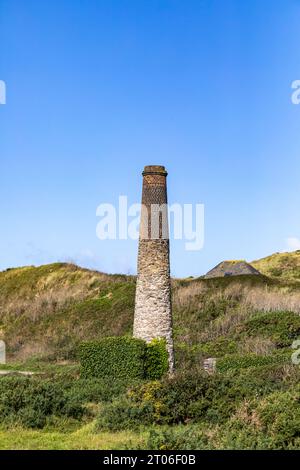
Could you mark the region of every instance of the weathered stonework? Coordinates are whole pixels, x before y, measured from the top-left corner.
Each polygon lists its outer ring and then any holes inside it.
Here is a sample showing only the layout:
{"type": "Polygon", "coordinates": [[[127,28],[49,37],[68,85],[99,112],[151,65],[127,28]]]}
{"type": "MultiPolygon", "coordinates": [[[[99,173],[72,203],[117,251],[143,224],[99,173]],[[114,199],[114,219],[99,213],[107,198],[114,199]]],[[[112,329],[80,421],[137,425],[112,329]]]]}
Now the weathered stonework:
{"type": "Polygon", "coordinates": [[[138,258],[138,272],[135,304],[134,327],[133,333],[135,337],[144,339],[148,342],[155,338],[165,338],[169,356],[169,368],[172,373],[174,366],[174,353],[172,333],[172,319],[169,252],[169,240],[167,210],[167,198],[166,179],[167,173],[163,166],[146,166],[143,173],[143,181],[142,204],[138,258]]]}

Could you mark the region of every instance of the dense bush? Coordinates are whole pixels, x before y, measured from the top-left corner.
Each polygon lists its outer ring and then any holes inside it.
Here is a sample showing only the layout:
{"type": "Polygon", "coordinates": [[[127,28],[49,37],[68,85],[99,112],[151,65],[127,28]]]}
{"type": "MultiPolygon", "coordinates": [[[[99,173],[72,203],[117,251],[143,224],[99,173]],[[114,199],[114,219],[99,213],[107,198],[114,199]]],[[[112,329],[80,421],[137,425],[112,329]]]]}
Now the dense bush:
{"type": "Polygon", "coordinates": [[[114,379],[107,377],[105,377],[100,379],[96,378],[74,380],[67,392],[67,396],[73,399],[77,400],[81,403],[93,403],[110,402],[116,397],[124,394],[129,387],[136,386],[141,382],[139,380],[127,379],[114,379]]]}
{"type": "Polygon", "coordinates": [[[300,450],[300,389],[299,385],[290,390],[273,392],[262,398],[252,395],[251,399],[243,401],[238,404],[234,413],[223,423],[217,425],[201,422],[197,425],[189,424],[185,426],[165,427],[151,429],[144,444],[144,448],[148,449],[171,450],[207,449],[211,450],[222,449],[230,449],[239,450],[243,449],[256,450],[266,449],[287,450],[300,450]]]}
{"type": "Polygon", "coordinates": [[[40,428],[44,426],[50,416],[63,416],[77,419],[82,417],[84,410],[80,402],[67,396],[65,387],[61,384],[45,380],[38,380],[30,378],[20,377],[5,377],[0,379],[0,416],[2,422],[18,422],[28,427],[36,428],[40,428]]]}
{"type": "Polygon", "coordinates": [[[95,430],[117,431],[125,429],[134,430],[143,425],[150,425],[153,421],[154,408],[152,403],[135,403],[127,397],[122,396],[111,403],[103,406],[97,420],[95,430]]]}
{"type": "Polygon", "coordinates": [[[83,377],[87,378],[92,377],[131,378],[136,379],[140,379],[144,378],[145,341],[139,339],[128,337],[107,337],[100,341],[88,342],[82,343],[80,350],[81,372],[83,377]]]}
{"type": "Polygon", "coordinates": [[[300,447],[300,389],[299,386],[296,390],[271,394],[257,405],[256,411],[260,419],[262,431],[272,436],[272,448],[292,448],[296,445],[300,447]]]}
{"type": "Polygon", "coordinates": [[[126,401],[115,400],[102,409],[98,421],[98,429],[111,429],[111,423],[114,422],[113,429],[124,429],[150,423],[157,424],[178,424],[192,422],[206,421],[214,423],[220,423],[227,419],[235,409],[236,403],[243,398],[243,391],[234,390],[237,395],[233,400],[233,384],[229,380],[214,376],[185,374],[166,379],[160,382],[156,381],[146,383],[133,389],[127,394],[126,401]]]}
{"type": "Polygon", "coordinates": [[[159,381],[148,382],[135,387],[128,391],[126,396],[118,398],[101,408],[97,426],[98,429],[119,430],[137,428],[142,425],[174,425],[198,423],[205,423],[212,426],[217,425],[221,426],[230,421],[238,409],[245,401],[260,400],[271,394],[294,385],[300,376],[292,371],[286,371],[279,365],[274,368],[274,377],[271,373],[270,366],[264,366],[259,369],[249,369],[235,370],[233,374],[222,375],[217,374],[212,376],[196,373],[182,374],[159,381]]]}
{"type": "Polygon", "coordinates": [[[151,429],[141,448],[165,450],[215,450],[228,449],[239,450],[243,449],[256,450],[268,449],[285,450],[300,450],[300,419],[299,388],[293,391],[277,392],[267,395],[264,399],[253,398],[249,401],[240,403],[235,412],[226,422],[216,426],[203,423],[183,426],[155,428],[151,429]]]}
{"type": "Polygon", "coordinates": [[[156,339],[148,344],[142,340],[130,337],[109,337],[100,341],[88,342],[83,343],[80,348],[80,356],[82,377],[86,378],[93,377],[101,378],[142,379],[146,378],[153,379],[161,378],[168,369],[168,358],[165,340],[161,339],[156,339]]]}
{"type": "Polygon", "coordinates": [[[41,428],[52,421],[54,417],[61,418],[71,418],[71,420],[79,420],[90,415],[90,408],[85,405],[92,403],[96,404],[110,402],[116,397],[124,395],[129,386],[138,386],[138,381],[115,379],[80,379],[56,377],[55,382],[53,379],[38,377],[30,377],[9,376],[0,378],[0,422],[7,424],[21,424],[26,427],[35,428],[41,428]]]}
{"type": "Polygon", "coordinates": [[[296,449],[300,449],[300,417],[299,394],[299,387],[298,390],[283,392],[276,392],[267,396],[261,400],[253,399],[252,401],[242,404],[233,417],[228,422],[226,428],[220,429],[218,444],[219,448],[240,449],[275,449],[279,450],[296,449]]]}
{"type": "Polygon", "coordinates": [[[166,341],[163,339],[154,339],[146,346],[145,369],[145,377],[152,380],[159,379],[168,371],[168,355],[166,347],[166,341]]]}
{"type": "Polygon", "coordinates": [[[244,329],[248,335],[256,336],[259,335],[264,335],[272,339],[277,347],[287,347],[291,346],[292,342],[300,336],[300,317],[298,313],[290,312],[270,312],[266,313],[261,313],[257,314],[245,323],[244,329]]]}
{"type": "Polygon", "coordinates": [[[140,446],[149,450],[205,450],[209,449],[209,438],[201,429],[190,426],[177,426],[177,427],[158,429],[151,429],[148,435],[144,446],[140,446]]]}
{"type": "Polygon", "coordinates": [[[226,372],[231,369],[241,369],[249,367],[257,367],[266,365],[271,364],[287,364],[291,362],[291,356],[290,351],[289,353],[283,354],[266,355],[262,356],[253,354],[243,355],[229,355],[224,357],[217,360],[217,370],[220,372],[226,372]]]}

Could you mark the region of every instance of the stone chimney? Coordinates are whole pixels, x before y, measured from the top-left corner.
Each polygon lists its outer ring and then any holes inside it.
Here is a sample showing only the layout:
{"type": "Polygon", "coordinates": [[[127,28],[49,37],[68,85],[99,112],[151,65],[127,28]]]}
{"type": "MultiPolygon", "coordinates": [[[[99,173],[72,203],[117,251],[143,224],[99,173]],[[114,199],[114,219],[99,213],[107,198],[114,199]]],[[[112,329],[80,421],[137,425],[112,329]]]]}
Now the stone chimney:
{"type": "Polygon", "coordinates": [[[138,271],[136,291],[133,335],[148,342],[155,338],[165,338],[169,357],[169,369],[171,373],[174,369],[174,353],[172,333],[172,319],[170,273],[169,248],[169,238],[166,179],[167,173],[164,166],[145,166],[143,173],[142,203],[138,257],[138,271]]]}

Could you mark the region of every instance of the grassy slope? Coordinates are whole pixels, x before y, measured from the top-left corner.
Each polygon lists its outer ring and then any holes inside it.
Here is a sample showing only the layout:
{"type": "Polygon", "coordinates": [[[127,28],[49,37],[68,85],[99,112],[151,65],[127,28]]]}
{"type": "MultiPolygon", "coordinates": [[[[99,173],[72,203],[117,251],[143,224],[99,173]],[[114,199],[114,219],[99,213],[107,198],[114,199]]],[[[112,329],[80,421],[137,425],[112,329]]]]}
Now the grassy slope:
{"type": "Polygon", "coordinates": [[[263,274],[267,276],[280,278],[300,280],[300,250],[294,251],[296,252],[277,253],[259,260],[250,263],[263,274]]]}
{"type": "Polygon", "coordinates": [[[57,263],[44,266],[15,269],[0,273],[0,334],[6,341],[8,345],[8,351],[12,357],[19,359],[41,355],[61,359],[69,359],[74,357],[74,353],[79,342],[86,339],[99,338],[103,336],[131,333],[135,282],[133,278],[119,275],[111,276],[79,268],[73,265],[57,263]]]}
{"type": "Polygon", "coordinates": [[[10,429],[9,431],[0,429],[0,449],[3,450],[113,450],[127,447],[131,448],[135,448],[141,443],[144,436],[142,433],[136,433],[127,431],[114,433],[104,432],[96,434],[93,431],[94,422],[92,422],[73,432],[64,432],[49,430],[29,430],[21,428],[10,429]]]}
{"type": "MultiPolygon", "coordinates": [[[[0,336],[7,342],[9,357],[14,361],[20,362],[33,357],[42,357],[52,360],[60,361],[76,359],[77,346],[82,340],[95,339],[110,335],[132,334],[135,286],[135,278],[131,276],[109,275],[80,268],[70,264],[56,263],[51,265],[13,269],[0,273],[0,336]]],[[[290,280],[286,276],[269,278],[265,276],[241,276],[211,279],[173,280],[174,329],[178,360],[183,363],[192,359],[198,362],[203,355],[219,356],[232,353],[258,352],[259,345],[253,346],[255,351],[251,351],[251,344],[246,344],[252,336],[262,343],[269,341],[269,349],[287,346],[297,334],[300,299],[300,286],[296,280],[297,264],[300,253],[289,253],[291,261],[287,263],[290,280]],[[289,321],[296,324],[283,326],[285,315],[276,330],[291,328],[294,332],[285,341],[277,342],[274,327],[265,327],[265,333],[254,331],[249,335],[247,323],[256,312],[275,311],[294,311],[289,321]]],[[[256,265],[262,272],[267,272],[268,259],[273,267],[279,258],[277,254],[272,257],[259,261],[256,265]]]]}
{"type": "MultiPolygon", "coordinates": [[[[52,361],[76,360],[76,351],[79,341],[111,335],[131,334],[133,317],[135,285],[135,278],[126,276],[112,276],[79,268],[73,265],[58,263],[52,265],[14,269],[0,273],[0,338],[6,339],[10,361],[19,363],[14,367],[19,369],[50,370],[59,371],[52,361]],[[33,359],[44,358],[45,366],[33,359]]],[[[300,253],[278,254],[253,263],[265,276],[241,276],[232,278],[173,280],[174,332],[178,368],[188,368],[199,365],[205,357],[229,357],[232,364],[238,364],[241,358],[256,357],[275,356],[282,353],[290,355],[292,341],[300,336],[300,287],[298,275],[300,271],[300,253]]],[[[139,435],[123,433],[116,435],[93,435],[87,426],[79,430],[65,433],[53,431],[22,431],[22,439],[18,431],[0,431],[0,448],[119,448],[130,440],[134,443],[139,441],[139,435]]]]}

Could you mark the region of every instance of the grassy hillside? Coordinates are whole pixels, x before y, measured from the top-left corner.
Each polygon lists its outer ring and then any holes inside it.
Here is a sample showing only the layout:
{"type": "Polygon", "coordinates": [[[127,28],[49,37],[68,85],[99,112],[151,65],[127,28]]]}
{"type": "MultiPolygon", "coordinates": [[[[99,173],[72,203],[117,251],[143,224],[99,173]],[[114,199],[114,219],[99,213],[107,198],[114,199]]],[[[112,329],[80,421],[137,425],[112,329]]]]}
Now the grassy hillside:
{"type": "Polygon", "coordinates": [[[293,364],[291,358],[293,341],[300,338],[300,285],[297,275],[299,252],[275,255],[253,263],[264,275],[246,275],[223,278],[172,280],[174,320],[174,334],[177,369],[175,377],[154,382],[134,383],[80,379],[76,353],[80,341],[132,333],[135,287],[135,277],[100,273],[61,263],[44,266],[13,269],[0,273],[0,338],[7,342],[9,364],[0,368],[11,370],[32,370],[37,374],[32,377],[0,377],[0,448],[110,448],[187,449],[300,448],[299,366],[293,364]],[[210,377],[203,372],[203,360],[208,357],[217,357],[217,373],[210,377]]]}
{"type": "MultiPolygon", "coordinates": [[[[56,263],[51,265],[13,269],[0,273],[0,337],[6,341],[10,359],[18,362],[35,357],[42,357],[48,360],[56,361],[75,360],[78,346],[82,340],[95,339],[110,335],[132,334],[135,287],[135,280],[133,276],[109,275],[80,268],[72,264],[56,263]]],[[[288,346],[298,333],[298,314],[300,310],[300,289],[297,281],[288,279],[282,273],[281,278],[249,275],[211,279],[173,280],[174,332],[177,360],[182,366],[191,361],[198,362],[208,355],[217,357],[226,354],[255,353],[259,350],[269,351],[288,346]],[[279,323],[288,317],[293,325],[286,325],[292,331],[284,342],[278,342],[274,332],[274,327],[266,328],[264,333],[257,331],[249,333],[248,324],[251,319],[258,316],[271,318],[267,312],[279,312],[276,316],[279,323]],[[280,312],[293,312],[286,315],[280,312]]],[[[299,255],[291,253],[289,267],[299,255]]],[[[261,266],[267,265],[267,258],[261,261],[261,266]]]]}
{"type": "Polygon", "coordinates": [[[286,279],[295,280],[300,280],[300,250],[294,251],[296,252],[277,253],[259,260],[251,262],[252,265],[263,274],[267,276],[286,279]]]}
{"type": "Polygon", "coordinates": [[[131,332],[135,284],[134,278],[120,275],[111,276],[97,272],[86,270],[70,264],[58,263],[39,267],[30,267],[10,270],[0,273],[0,336],[7,341],[9,354],[14,358],[21,359],[40,355],[55,359],[73,359],[79,342],[85,339],[99,338],[108,335],[118,335],[131,332]]]}

